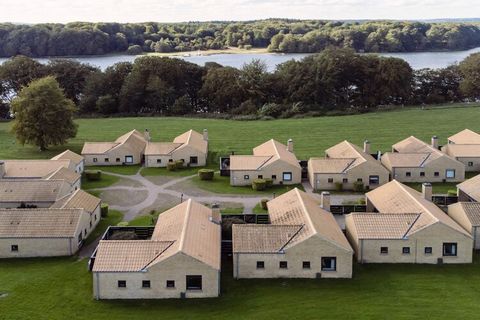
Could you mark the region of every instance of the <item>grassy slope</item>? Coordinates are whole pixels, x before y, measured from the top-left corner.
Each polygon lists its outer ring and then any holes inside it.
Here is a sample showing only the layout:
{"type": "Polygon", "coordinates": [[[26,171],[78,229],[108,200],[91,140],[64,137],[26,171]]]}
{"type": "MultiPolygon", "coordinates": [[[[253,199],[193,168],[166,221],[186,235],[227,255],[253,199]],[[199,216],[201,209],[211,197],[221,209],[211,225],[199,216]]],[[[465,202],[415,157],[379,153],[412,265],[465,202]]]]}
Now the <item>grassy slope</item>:
{"type": "Polygon", "coordinates": [[[0,319],[44,320],[71,319],[85,320],[96,319],[165,319],[320,319],[477,319],[480,308],[478,300],[480,278],[479,265],[370,265],[356,266],[354,279],[348,280],[311,280],[289,279],[263,280],[232,280],[230,266],[224,267],[222,283],[222,296],[216,299],[151,301],[96,301],[92,299],[92,279],[86,268],[86,260],[79,261],[75,258],[53,258],[49,259],[3,260],[0,265],[0,292],[7,292],[8,296],[0,299],[0,319]]]}
{"type": "Polygon", "coordinates": [[[268,139],[273,138],[285,143],[288,138],[293,138],[295,143],[295,151],[299,159],[306,159],[312,156],[322,156],[325,149],[336,143],[346,139],[361,145],[363,140],[368,138],[372,144],[372,150],[388,151],[392,144],[410,135],[414,135],[421,139],[428,141],[432,135],[439,135],[441,143],[445,143],[447,137],[467,127],[480,132],[480,108],[463,108],[435,109],[430,110],[410,109],[403,111],[373,113],[351,116],[292,119],[268,121],[253,121],[243,122],[224,120],[169,118],[123,118],[101,119],[80,119],[76,121],[80,125],[77,137],[64,147],[56,147],[46,152],[41,153],[34,147],[18,145],[12,135],[7,132],[11,124],[0,122],[0,159],[17,158],[48,158],[67,148],[80,153],[84,141],[111,141],[127,131],[136,128],[140,130],[148,128],[154,141],[169,141],[177,135],[191,128],[200,131],[208,127],[210,140],[210,150],[228,154],[232,151],[249,154],[252,148],[268,139]]]}

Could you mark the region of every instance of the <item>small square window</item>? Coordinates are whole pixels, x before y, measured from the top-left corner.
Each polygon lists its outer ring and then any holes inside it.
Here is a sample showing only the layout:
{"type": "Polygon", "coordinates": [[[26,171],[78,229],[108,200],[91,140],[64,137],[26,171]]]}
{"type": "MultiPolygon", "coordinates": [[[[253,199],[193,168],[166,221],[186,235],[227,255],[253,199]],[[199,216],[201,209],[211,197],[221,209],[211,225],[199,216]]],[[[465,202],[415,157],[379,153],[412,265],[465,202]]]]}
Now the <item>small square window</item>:
{"type": "Polygon", "coordinates": [[[124,280],[118,280],[118,288],[126,288],[126,281],[124,280]]]}
{"type": "Polygon", "coordinates": [[[455,178],[455,170],[451,169],[447,169],[446,172],[446,178],[455,178]]]}
{"type": "Polygon", "coordinates": [[[439,172],[434,172],[434,176],[437,177],[439,176],[439,172]]]}
{"type": "Polygon", "coordinates": [[[333,178],[328,178],[328,183],[333,183],[333,178]]]}
{"type": "Polygon", "coordinates": [[[121,162],[120,158],[116,158],[116,162],[118,163],[121,162]]]}
{"type": "Polygon", "coordinates": [[[272,180],[276,180],[277,176],[276,175],[272,175],[271,178],[272,180]]]}
{"type": "Polygon", "coordinates": [[[473,162],[468,162],[468,166],[471,167],[473,166],[473,162]]]}
{"type": "Polygon", "coordinates": [[[244,180],[249,180],[249,175],[244,175],[244,180]]]}
{"type": "Polygon", "coordinates": [[[303,269],[309,269],[311,268],[311,264],[310,261],[303,261],[302,265],[303,269]]]}
{"type": "Polygon", "coordinates": [[[361,178],[357,178],[357,182],[363,182],[363,179],[361,178]]]}
{"type": "Polygon", "coordinates": [[[173,280],[167,280],[166,283],[166,287],[169,288],[175,288],[175,281],[173,280]]]}
{"type": "Polygon", "coordinates": [[[169,159],[170,164],[172,161],[173,163],[173,159],[169,159]]]}
{"type": "Polygon", "coordinates": [[[99,160],[97,158],[93,158],[93,162],[95,163],[99,160]]]}
{"type": "Polygon", "coordinates": [[[142,288],[151,288],[151,282],[148,280],[143,280],[142,283],[142,288]]]}
{"type": "Polygon", "coordinates": [[[263,179],[263,175],[258,175],[258,179],[263,179]]]}
{"type": "Polygon", "coordinates": [[[109,158],[105,158],[104,160],[105,162],[109,162],[109,158]]]}
{"type": "Polygon", "coordinates": [[[156,159],[156,163],[161,163],[161,159],[156,159]]]}
{"type": "Polygon", "coordinates": [[[257,261],[256,264],[256,268],[259,269],[263,269],[265,268],[264,261],[257,261]]]}
{"type": "Polygon", "coordinates": [[[380,249],[380,253],[383,254],[388,254],[388,247],[381,247],[380,249]]]}
{"type": "Polygon", "coordinates": [[[402,253],[405,254],[410,254],[410,247],[403,247],[402,249],[402,253]]]}
{"type": "Polygon", "coordinates": [[[373,176],[369,176],[369,185],[378,185],[379,183],[379,176],[377,175],[371,175],[373,176]]]}
{"type": "Polygon", "coordinates": [[[427,254],[432,254],[433,250],[432,251],[432,247],[425,247],[424,249],[424,253],[427,254]]]}
{"type": "Polygon", "coordinates": [[[14,252],[18,252],[18,245],[11,245],[11,251],[14,252]]]}
{"type": "Polygon", "coordinates": [[[348,178],[343,178],[342,182],[344,183],[348,183],[348,178]]]}
{"type": "Polygon", "coordinates": [[[420,176],[423,177],[425,176],[425,172],[420,172],[420,176]]]}
{"type": "Polygon", "coordinates": [[[279,264],[279,268],[283,269],[287,269],[288,267],[288,262],[286,261],[280,261],[279,264]]]}
{"type": "Polygon", "coordinates": [[[190,164],[198,164],[198,157],[196,156],[191,156],[190,159],[190,164]]]}
{"type": "Polygon", "coordinates": [[[411,172],[406,172],[406,176],[409,177],[411,176],[411,172]]]}

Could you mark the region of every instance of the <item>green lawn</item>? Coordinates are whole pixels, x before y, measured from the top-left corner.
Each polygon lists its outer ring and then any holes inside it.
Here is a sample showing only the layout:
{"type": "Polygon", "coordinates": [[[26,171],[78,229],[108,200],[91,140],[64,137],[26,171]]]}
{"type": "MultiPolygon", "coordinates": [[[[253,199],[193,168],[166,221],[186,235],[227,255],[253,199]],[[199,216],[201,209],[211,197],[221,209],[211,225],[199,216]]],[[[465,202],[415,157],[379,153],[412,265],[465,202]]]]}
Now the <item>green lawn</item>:
{"type": "Polygon", "coordinates": [[[244,210],[244,208],[242,207],[236,207],[232,208],[225,208],[221,209],[221,213],[226,215],[233,214],[233,215],[238,214],[243,214],[244,210]]]}
{"type": "Polygon", "coordinates": [[[87,179],[83,178],[82,179],[82,189],[86,190],[100,188],[104,188],[112,185],[116,183],[120,180],[120,178],[115,176],[109,175],[102,173],[101,178],[100,180],[96,181],[88,181],[87,179]]]}
{"type": "Polygon", "coordinates": [[[428,142],[433,134],[439,136],[441,145],[445,143],[447,137],[465,128],[480,131],[480,108],[479,107],[436,108],[428,110],[410,109],[386,112],[370,113],[359,115],[261,121],[240,121],[182,118],[160,118],[156,117],[81,119],[75,120],[79,125],[77,137],[64,146],[52,147],[49,151],[41,152],[35,147],[21,145],[16,142],[14,136],[9,133],[10,123],[0,123],[0,159],[19,158],[49,158],[67,148],[79,153],[85,141],[112,141],[122,134],[134,128],[141,130],[149,128],[153,141],[170,141],[179,134],[191,128],[200,132],[207,127],[209,131],[210,150],[222,154],[230,154],[231,150],[238,154],[251,154],[252,148],[270,138],[274,138],[284,143],[291,137],[294,141],[294,149],[299,159],[307,159],[312,156],[322,156],[325,149],[345,139],[361,145],[364,139],[370,139],[373,150],[389,151],[394,143],[412,134],[428,142]]]}
{"type": "Polygon", "coordinates": [[[92,166],[86,167],[86,170],[98,170],[106,172],[114,173],[124,175],[134,175],[140,170],[141,166],[139,165],[131,165],[127,166],[92,166]]]}
{"type": "Polygon", "coordinates": [[[88,245],[100,236],[103,235],[108,227],[112,225],[116,225],[120,222],[121,222],[123,218],[123,214],[119,211],[113,210],[110,209],[108,214],[107,217],[101,219],[97,226],[94,230],[87,238],[85,241],[85,245],[88,245]]]}
{"type": "Polygon", "coordinates": [[[206,168],[218,170],[218,164],[209,164],[208,166],[204,167],[194,167],[179,169],[174,171],[170,171],[165,168],[151,168],[153,167],[146,168],[142,168],[141,173],[142,176],[164,176],[183,177],[187,176],[196,175],[197,174],[199,169],[203,169],[206,168]]]}
{"type": "Polygon", "coordinates": [[[231,276],[231,266],[229,262],[225,263],[222,275],[222,296],[216,299],[139,301],[95,301],[92,297],[92,277],[85,266],[87,261],[74,258],[2,260],[0,267],[0,293],[7,293],[6,297],[0,298],[0,319],[17,320],[49,320],[64,319],[87,320],[176,319],[205,319],[209,320],[224,319],[421,319],[477,319],[480,312],[478,297],[480,290],[480,264],[464,265],[355,265],[353,279],[316,279],[234,280],[231,276]]]}
{"type": "Polygon", "coordinates": [[[268,214],[268,210],[263,209],[262,205],[260,204],[262,203],[258,203],[253,209],[253,213],[256,214],[268,214]]]}
{"type": "Polygon", "coordinates": [[[213,180],[210,181],[200,180],[198,176],[191,179],[192,183],[199,188],[215,193],[224,194],[236,194],[259,195],[271,195],[274,193],[278,195],[282,194],[297,187],[303,190],[303,187],[300,185],[281,186],[279,185],[275,185],[265,190],[261,191],[252,190],[251,186],[237,186],[235,187],[230,185],[230,177],[224,177],[219,175],[219,173],[216,173],[213,180]]]}

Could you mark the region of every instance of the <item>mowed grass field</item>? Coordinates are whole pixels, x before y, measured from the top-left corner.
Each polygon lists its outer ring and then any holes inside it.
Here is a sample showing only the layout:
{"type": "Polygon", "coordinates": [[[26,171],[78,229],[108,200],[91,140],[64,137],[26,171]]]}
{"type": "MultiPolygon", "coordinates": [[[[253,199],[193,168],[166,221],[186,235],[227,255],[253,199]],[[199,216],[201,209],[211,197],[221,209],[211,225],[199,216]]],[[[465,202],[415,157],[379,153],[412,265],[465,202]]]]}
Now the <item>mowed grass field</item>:
{"type": "Polygon", "coordinates": [[[112,141],[122,134],[135,128],[142,131],[146,128],[150,130],[153,141],[170,141],[177,135],[191,128],[200,132],[206,127],[209,131],[210,150],[222,154],[228,154],[233,151],[237,154],[251,154],[252,148],[273,137],[284,144],[291,137],[294,141],[294,148],[298,159],[307,159],[313,156],[322,156],[325,149],[345,139],[360,145],[367,139],[371,141],[371,150],[389,151],[392,144],[412,135],[429,142],[432,135],[439,135],[440,143],[444,144],[447,137],[465,128],[480,131],[480,107],[468,107],[436,108],[427,110],[413,109],[348,116],[341,116],[263,121],[241,121],[185,118],[124,118],[80,119],[76,120],[79,126],[77,137],[64,146],[54,147],[43,153],[38,151],[35,147],[18,145],[13,135],[9,133],[10,123],[0,123],[0,159],[19,158],[48,158],[67,148],[79,153],[85,141],[112,141]]]}
{"type": "Polygon", "coordinates": [[[155,319],[170,320],[191,319],[206,320],[241,319],[299,319],[303,320],[314,319],[477,319],[480,312],[480,277],[479,264],[463,265],[355,265],[353,279],[303,279],[235,280],[231,278],[231,264],[225,262],[222,277],[222,296],[216,299],[139,301],[97,301],[92,298],[92,276],[87,270],[86,261],[73,258],[6,260],[0,262],[0,298],[2,293],[9,294],[0,299],[0,319],[17,320],[62,320],[66,319],[85,320],[106,320],[155,319]]]}

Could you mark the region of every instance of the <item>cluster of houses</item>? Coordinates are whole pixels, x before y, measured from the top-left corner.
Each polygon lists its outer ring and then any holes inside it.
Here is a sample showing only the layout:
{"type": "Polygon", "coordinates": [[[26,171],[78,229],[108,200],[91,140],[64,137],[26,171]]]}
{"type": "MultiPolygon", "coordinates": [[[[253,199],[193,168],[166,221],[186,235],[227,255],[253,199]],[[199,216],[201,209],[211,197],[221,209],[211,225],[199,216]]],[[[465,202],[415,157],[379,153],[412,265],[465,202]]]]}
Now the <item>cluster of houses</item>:
{"type": "MultiPolygon", "coordinates": [[[[346,140],[326,150],[324,158],[312,158],[305,163],[299,162],[294,153],[292,139],[286,145],[270,140],[253,149],[253,155],[233,155],[221,163],[223,170],[228,169],[231,184],[235,186],[250,185],[253,179],[270,178],[276,184],[298,184],[304,180],[309,181],[314,192],[307,192],[295,188],[267,202],[269,224],[232,224],[232,242],[233,278],[352,278],[354,263],[410,263],[447,264],[472,263],[473,249],[480,249],[480,175],[465,181],[465,172],[480,170],[480,135],[467,129],[449,138],[446,146],[440,147],[435,136],[430,145],[412,136],[393,145],[392,152],[371,154],[369,141],[365,141],[363,149],[346,140]],[[345,224],[342,228],[331,211],[330,193],[339,183],[345,191],[360,183],[365,190],[365,212],[355,212],[345,215],[345,224]],[[458,202],[442,209],[432,202],[432,182],[458,182],[458,202]],[[422,191],[416,191],[404,183],[422,182],[422,191]]],[[[144,133],[134,130],[111,142],[85,143],[81,156],[67,151],[49,160],[3,160],[0,164],[0,257],[19,257],[73,255],[99,222],[101,200],[81,190],[80,176],[86,165],[114,165],[143,164],[149,167],[161,167],[180,160],[187,166],[202,166],[206,164],[208,149],[208,134],[206,129],[203,134],[190,130],[169,142],[152,143],[148,131],[144,133]]],[[[220,278],[222,254],[222,218],[219,210],[189,199],[160,214],[154,227],[117,227],[106,232],[90,259],[89,267],[92,272],[94,297],[98,299],[136,299],[217,297],[220,293],[220,278]]]]}

